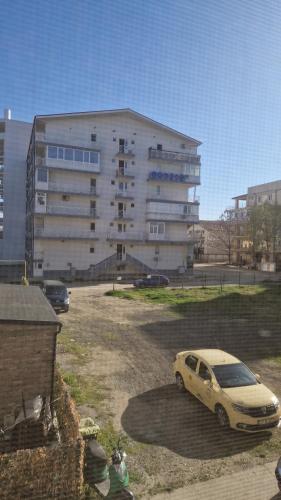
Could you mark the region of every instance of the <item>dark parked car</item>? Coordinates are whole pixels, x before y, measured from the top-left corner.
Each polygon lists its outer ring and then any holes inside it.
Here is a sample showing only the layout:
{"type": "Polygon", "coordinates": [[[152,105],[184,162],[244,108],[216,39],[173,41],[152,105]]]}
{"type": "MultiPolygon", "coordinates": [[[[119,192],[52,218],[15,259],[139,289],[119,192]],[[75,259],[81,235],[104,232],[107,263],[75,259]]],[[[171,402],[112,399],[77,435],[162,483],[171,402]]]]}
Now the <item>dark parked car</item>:
{"type": "Polygon", "coordinates": [[[67,290],[65,285],[61,281],[53,280],[43,280],[43,291],[53,308],[57,311],[61,311],[68,312],[70,300],[68,295],[72,293],[67,290]]]}
{"type": "Polygon", "coordinates": [[[134,282],[134,286],[138,288],[151,287],[164,287],[169,285],[169,278],[163,275],[152,275],[141,279],[138,279],[134,282]]]}

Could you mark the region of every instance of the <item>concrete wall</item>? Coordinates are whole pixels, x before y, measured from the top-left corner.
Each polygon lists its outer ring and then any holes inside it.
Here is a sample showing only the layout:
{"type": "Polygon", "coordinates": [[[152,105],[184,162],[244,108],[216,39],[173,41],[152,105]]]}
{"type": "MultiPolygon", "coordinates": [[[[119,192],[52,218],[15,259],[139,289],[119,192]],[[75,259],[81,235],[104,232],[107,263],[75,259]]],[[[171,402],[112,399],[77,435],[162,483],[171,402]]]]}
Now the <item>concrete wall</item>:
{"type": "Polygon", "coordinates": [[[4,147],[4,179],[3,183],[4,189],[4,225],[3,238],[0,242],[0,253],[1,259],[6,259],[25,260],[25,210],[26,190],[25,186],[26,182],[26,160],[31,130],[31,124],[14,120],[5,120],[4,147]]]}

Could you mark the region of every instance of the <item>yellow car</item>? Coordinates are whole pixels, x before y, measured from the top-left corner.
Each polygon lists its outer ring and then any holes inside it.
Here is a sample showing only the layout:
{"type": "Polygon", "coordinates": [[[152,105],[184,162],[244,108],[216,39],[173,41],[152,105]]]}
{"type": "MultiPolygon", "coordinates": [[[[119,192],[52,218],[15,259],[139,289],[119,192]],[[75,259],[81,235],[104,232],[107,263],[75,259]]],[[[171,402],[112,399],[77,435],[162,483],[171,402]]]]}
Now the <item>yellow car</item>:
{"type": "Polygon", "coordinates": [[[187,390],[195,396],[213,412],[216,413],[219,423],[223,427],[227,427],[248,432],[257,432],[273,428],[279,425],[280,415],[280,404],[277,398],[265,385],[261,383],[259,375],[254,375],[247,366],[235,357],[221,350],[215,349],[205,349],[201,350],[187,351],[177,353],[173,368],[179,390],[183,392],[187,390]]]}

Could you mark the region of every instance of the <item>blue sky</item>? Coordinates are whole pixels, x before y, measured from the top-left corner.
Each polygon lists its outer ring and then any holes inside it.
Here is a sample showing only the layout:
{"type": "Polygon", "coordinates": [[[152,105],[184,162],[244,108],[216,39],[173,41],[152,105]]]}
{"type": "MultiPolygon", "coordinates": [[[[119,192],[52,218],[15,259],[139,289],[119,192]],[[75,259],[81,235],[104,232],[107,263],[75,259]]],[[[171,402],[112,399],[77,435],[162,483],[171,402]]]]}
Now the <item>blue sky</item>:
{"type": "Polygon", "coordinates": [[[11,107],[15,119],[32,120],[33,114],[39,114],[130,107],[202,141],[202,185],[198,191],[201,199],[201,218],[216,218],[231,201],[232,196],[242,194],[249,185],[280,179],[281,135],[281,3],[271,0],[149,0],[38,0],[31,2],[24,0],[1,0],[1,61],[0,108],[11,107]]]}

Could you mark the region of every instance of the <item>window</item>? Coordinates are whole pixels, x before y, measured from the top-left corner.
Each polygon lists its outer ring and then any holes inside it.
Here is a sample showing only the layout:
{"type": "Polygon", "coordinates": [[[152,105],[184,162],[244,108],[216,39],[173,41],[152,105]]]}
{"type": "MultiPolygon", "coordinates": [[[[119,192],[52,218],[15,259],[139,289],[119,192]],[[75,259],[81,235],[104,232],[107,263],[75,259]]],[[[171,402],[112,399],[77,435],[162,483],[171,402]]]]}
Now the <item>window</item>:
{"type": "Polygon", "coordinates": [[[202,362],[200,363],[199,372],[198,371],[199,375],[203,380],[210,380],[210,382],[212,378],[209,370],[206,365],[202,362]]]}
{"type": "Polygon", "coordinates": [[[40,261],[37,265],[38,270],[39,269],[43,269],[41,268],[43,267],[41,262],[40,261]]]}
{"type": "Polygon", "coordinates": [[[162,149],[162,144],[157,144],[157,150],[161,151],[162,149]]]}
{"type": "Polygon", "coordinates": [[[110,204],[112,206],[114,206],[114,202],[112,200],[110,204]]]}
{"type": "Polygon", "coordinates": [[[134,165],[135,165],[135,161],[132,161],[131,164],[134,165]]]}
{"type": "Polygon", "coordinates": [[[113,180],[111,180],[111,185],[115,185],[115,181],[113,180]]]}
{"type": "Polygon", "coordinates": [[[159,255],[160,254],[160,250],[159,246],[156,246],[155,249],[155,255],[159,255]]]}
{"type": "Polygon", "coordinates": [[[113,137],[113,142],[116,142],[116,137],[113,137]]]}
{"type": "Polygon", "coordinates": [[[82,150],[76,149],[75,152],[74,156],[75,160],[76,161],[83,162],[83,152],[82,150]]]}
{"type": "Polygon", "coordinates": [[[182,150],[183,149],[185,149],[185,144],[183,142],[181,145],[182,150]]]}
{"type": "Polygon", "coordinates": [[[93,152],[90,152],[90,163],[98,163],[99,159],[99,153],[94,151],[95,152],[91,151],[93,152]]]}
{"type": "Polygon", "coordinates": [[[60,147],[59,149],[58,147],[58,159],[62,159],[63,161],[64,153],[64,149],[60,147]]]}
{"type": "Polygon", "coordinates": [[[73,149],[69,148],[66,148],[65,151],[65,160],[69,160],[72,161],[73,159],[73,149]]]}
{"type": "Polygon", "coordinates": [[[89,163],[90,155],[89,151],[84,151],[84,161],[85,163],[89,163]]]}
{"type": "Polygon", "coordinates": [[[96,136],[97,138],[96,134],[91,134],[91,140],[92,142],[96,142],[96,136]]]}
{"type": "Polygon", "coordinates": [[[38,182],[47,182],[48,180],[48,175],[47,168],[43,167],[39,167],[37,170],[37,178],[38,182]]]}
{"type": "Polygon", "coordinates": [[[165,223],[160,222],[158,223],[150,223],[150,233],[153,234],[164,234],[165,232],[165,223]]]}
{"type": "Polygon", "coordinates": [[[69,201],[70,200],[70,196],[68,195],[62,195],[62,200],[65,201],[69,201]]]}
{"type": "Polygon", "coordinates": [[[118,232],[122,232],[122,224],[118,224],[118,232]]]}
{"type": "Polygon", "coordinates": [[[161,192],[161,188],[160,185],[157,185],[156,188],[156,194],[159,196],[161,192]]]}
{"type": "Polygon", "coordinates": [[[191,355],[188,355],[185,361],[186,366],[188,366],[191,370],[196,371],[196,367],[197,367],[198,360],[195,356],[191,355]]]}
{"type": "Polygon", "coordinates": [[[95,251],[94,247],[90,247],[90,253],[94,253],[95,251]]]}
{"type": "Polygon", "coordinates": [[[135,143],[134,139],[133,141],[132,139],[131,144],[134,145],[135,143]]]}
{"type": "Polygon", "coordinates": [[[133,183],[132,181],[131,186],[134,187],[135,185],[134,181],[133,183]]]}
{"type": "Polygon", "coordinates": [[[95,222],[92,222],[90,225],[90,229],[91,231],[95,231],[95,222]]]}
{"type": "Polygon", "coordinates": [[[48,158],[54,159],[57,158],[57,147],[49,146],[48,147],[48,158]]]}
{"type": "Polygon", "coordinates": [[[131,203],[131,207],[134,208],[135,207],[134,203],[131,203]]]}

